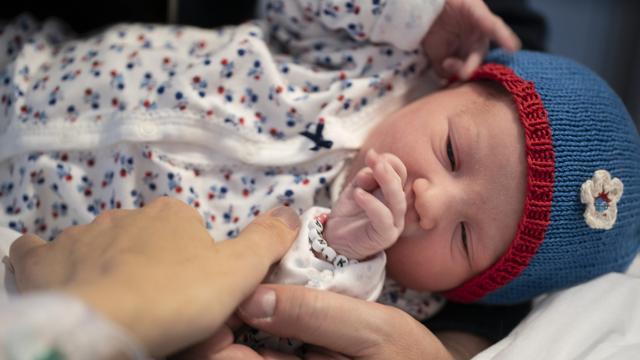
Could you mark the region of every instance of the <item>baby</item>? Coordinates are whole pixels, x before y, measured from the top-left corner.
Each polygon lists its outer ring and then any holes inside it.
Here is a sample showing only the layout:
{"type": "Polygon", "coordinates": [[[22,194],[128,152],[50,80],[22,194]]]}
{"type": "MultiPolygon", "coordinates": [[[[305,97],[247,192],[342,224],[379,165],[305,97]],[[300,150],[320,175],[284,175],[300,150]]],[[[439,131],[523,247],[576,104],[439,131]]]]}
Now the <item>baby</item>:
{"type": "Polygon", "coordinates": [[[87,39],[68,39],[53,22],[39,27],[26,17],[0,31],[0,41],[7,51],[0,60],[0,180],[1,226],[51,239],[67,227],[88,222],[105,210],[138,207],[163,194],[181,199],[200,211],[208,230],[217,241],[232,238],[259,213],[281,203],[299,210],[305,223],[294,246],[270,276],[271,281],[302,284],[374,300],[382,293],[383,301],[400,305],[419,319],[434,313],[442,302],[424,295],[435,291],[454,301],[508,304],[528,300],[540,294],[582,282],[609,271],[623,271],[640,248],[640,139],[620,99],[594,74],[567,59],[527,52],[491,52],[469,81],[433,93],[438,84],[422,75],[428,63],[419,45],[443,7],[443,1],[288,1],[268,1],[264,3],[265,20],[217,30],[143,25],[119,25],[87,39]],[[393,280],[383,292],[385,269],[393,280]]]}

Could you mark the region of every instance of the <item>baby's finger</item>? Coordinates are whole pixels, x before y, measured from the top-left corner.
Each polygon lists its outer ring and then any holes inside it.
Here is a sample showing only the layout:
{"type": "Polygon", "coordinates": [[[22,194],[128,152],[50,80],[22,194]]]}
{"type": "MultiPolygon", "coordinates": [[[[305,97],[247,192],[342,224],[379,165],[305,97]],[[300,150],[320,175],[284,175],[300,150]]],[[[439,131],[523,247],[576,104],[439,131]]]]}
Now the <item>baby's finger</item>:
{"type": "MultiPolygon", "coordinates": [[[[383,244],[385,247],[392,244],[386,244],[388,238],[391,241],[395,240],[393,219],[393,215],[387,206],[379,199],[373,195],[361,189],[356,189],[354,195],[354,199],[359,207],[365,212],[376,233],[371,235],[375,235],[377,241],[383,244]]],[[[382,250],[376,248],[376,252],[382,250]]]]}
{"type": "Polygon", "coordinates": [[[387,161],[381,161],[373,170],[374,176],[380,187],[386,203],[392,214],[393,222],[394,227],[400,228],[404,226],[404,218],[406,211],[406,198],[403,190],[402,181],[399,174],[395,172],[387,161]]]}
{"type": "Polygon", "coordinates": [[[384,153],[379,156],[386,160],[393,169],[396,174],[398,174],[401,180],[402,187],[406,181],[407,177],[407,171],[405,166],[401,160],[395,155],[390,153],[384,153]]]}
{"type": "Polygon", "coordinates": [[[367,151],[365,158],[365,164],[369,167],[373,169],[375,166],[375,164],[379,161],[380,155],[372,148],[367,151]]]}
{"type": "Polygon", "coordinates": [[[407,176],[407,171],[405,166],[401,160],[395,155],[391,153],[387,153],[379,154],[374,150],[370,149],[367,154],[365,161],[366,165],[372,169],[374,169],[377,164],[382,161],[387,161],[395,173],[399,176],[403,185],[406,180],[407,176]]]}
{"type": "Polygon", "coordinates": [[[355,186],[359,187],[368,192],[372,192],[379,187],[373,175],[372,168],[366,167],[359,171],[356,175],[355,180],[355,186]]]}

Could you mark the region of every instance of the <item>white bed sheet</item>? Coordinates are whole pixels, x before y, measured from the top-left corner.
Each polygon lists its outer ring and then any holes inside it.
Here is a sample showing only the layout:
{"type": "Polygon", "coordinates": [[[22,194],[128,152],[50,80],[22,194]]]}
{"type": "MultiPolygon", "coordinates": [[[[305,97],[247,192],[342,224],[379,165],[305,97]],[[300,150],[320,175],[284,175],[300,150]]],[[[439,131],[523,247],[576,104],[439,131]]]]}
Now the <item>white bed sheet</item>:
{"type": "MultiPolygon", "coordinates": [[[[640,255],[626,274],[608,274],[576,287],[558,292],[536,302],[532,311],[506,338],[476,356],[473,360],[529,360],[577,359],[586,360],[613,359],[640,359],[640,255]]],[[[7,276],[4,266],[0,266],[0,293],[0,304],[7,299],[7,294],[15,292],[15,285],[11,276],[7,276]]],[[[0,227],[0,258],[8,254],[11,242],[20,235],[8,229],[0,227]]]]}
{"type": "Polygon", "coordinates": [[[474,360],[503,360],[508,359],[529,360],[577,359],[584,360],[615,359],[640,359],[640,257],[636,257],[634,262],[626,274],[608,274],[581,285],[552,294],[536,303],[531,313],[504,339],[475,357],[474,360]]]}

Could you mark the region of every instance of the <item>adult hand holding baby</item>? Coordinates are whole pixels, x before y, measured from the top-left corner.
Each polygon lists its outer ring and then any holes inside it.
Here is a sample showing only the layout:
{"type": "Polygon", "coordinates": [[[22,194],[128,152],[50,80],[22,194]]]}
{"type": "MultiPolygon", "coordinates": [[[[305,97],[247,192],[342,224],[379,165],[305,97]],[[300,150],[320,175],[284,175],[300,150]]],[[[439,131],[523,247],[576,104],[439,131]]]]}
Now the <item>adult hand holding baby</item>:
{"type": "Polygon", "coordinates": [[[495,41],[501,47],[513,52],[519,49],[521,44],[517,36],[501,18],[491,12],[483,0],[445,0],[442,11],[422,41],[423,48],[437,75],[445,79],[455,78],[466,81],[481,63],[489,48],[489,41],[495,41]]]}
{"type": "Polygon", "coordinates": [[[53,242],[49,243],[34,235],[24,235],[11,246],[10,259],[20,291],[53,290],[67,292],[80,298],[106,317],[125,328],[154,356],[162,356],[206,337],[220,328],[242,300],[262,281],[270,266],[281,258],[292,242],[299,226],[298,217],[293,210],[282,207],[260,216],[243,231],[236,240],[215,244],[202,224],[201,218],[195,210],[180,201],[163,197],[138,210],[107,211],[99,216],[90,224],[72,227],[62,232],[53,242]]]}
{"type": "MultiPolygon", "coordinates": [[[[469,358],[471,354],[475,354],[488,345],[477,339],[460,338],[456,333],[447,341],[451,348],[446,347],[433,333],[406,313],[397,308],[363,300],[332,292],[291,285],[264,284],[259,286],[253,295],[240,306],[238,314],[245,323],[255,328],[283,338],[295,338],[309,345],[304,359],[360,359],[364,360],[385,359],[437,359],[469,358]]],[[[292,355],[267,350],[259,354],[242,345],[233,344],[233,336],[224,337],[216,336],[193,348],[179,359],[244,359],[248,360],[271,359],[290,360],[299,358],[292,355]]]]}

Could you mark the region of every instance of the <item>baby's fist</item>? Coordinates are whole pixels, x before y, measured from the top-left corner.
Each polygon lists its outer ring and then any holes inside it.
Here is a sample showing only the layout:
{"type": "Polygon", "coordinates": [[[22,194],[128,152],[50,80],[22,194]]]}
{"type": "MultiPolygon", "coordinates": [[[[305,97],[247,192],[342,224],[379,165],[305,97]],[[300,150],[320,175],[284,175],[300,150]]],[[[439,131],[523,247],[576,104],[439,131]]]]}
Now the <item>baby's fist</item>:
{"type": "Polygon", "coordinates": [[[393,245],[404,228],[404,219],[407,207],[406,198],[403,188],[407,177],[407,171],[401,160],[393,154],[378,154],[372,149],[367,154],[365,160],[366,167],[360,170],[341,194],[328,218],[324,233],[327,241],[338,253],[353,259],[362,259],[379,252],[393,245]]]}

